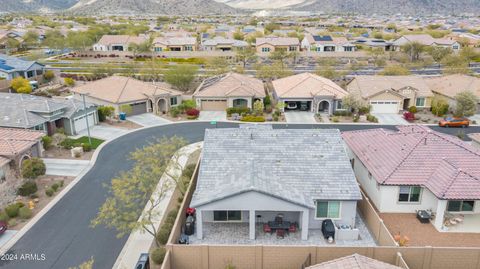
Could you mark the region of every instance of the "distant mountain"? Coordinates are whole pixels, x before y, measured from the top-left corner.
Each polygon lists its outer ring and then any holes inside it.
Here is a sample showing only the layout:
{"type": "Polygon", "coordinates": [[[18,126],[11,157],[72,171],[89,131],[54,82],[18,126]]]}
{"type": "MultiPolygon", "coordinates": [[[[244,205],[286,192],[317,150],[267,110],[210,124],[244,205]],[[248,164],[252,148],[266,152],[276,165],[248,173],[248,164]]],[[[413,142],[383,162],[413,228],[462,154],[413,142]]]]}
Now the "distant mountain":
{"type": "Polygon", "coordinates": [[[41,12],[39,13],[62,11],[71,12],[76,14],[97,15],[126,15],[143,14],[180,15],[187,14],[191,15],[200,14],[224,14],[237,13],[236,9],[227,5],[211,0],[0,0],[0,12],[41,12]]]}
{"type": "Polygon", "coordinates": [[[375,13],[382,14],[391,14],[402,13],[415,15],[416,14],[429,14],[433,13],[446,14],[471,13],[478,13],[480,10],[480,0],[387,0],[296,0],[215,0],[218,2],[224,3],[236,8],[247,9],[281,9],[295,11],[306,11],[320,13],[333,13],[338,12],[342,13],[349,12],[354,12],[366,14],[371,14],[375,13]]]}
{"type": "Polygon", "coordinates": [[[211,0],[81,0],[68,10],[75,13],[92,15],[99,14],[106,14],[110,15],[125,14],[151,14],[174,15],[180,15],[187,14],[191,15],[200,14],[221,14],[236,13],[236,11],[233,7],[211,0]]]}

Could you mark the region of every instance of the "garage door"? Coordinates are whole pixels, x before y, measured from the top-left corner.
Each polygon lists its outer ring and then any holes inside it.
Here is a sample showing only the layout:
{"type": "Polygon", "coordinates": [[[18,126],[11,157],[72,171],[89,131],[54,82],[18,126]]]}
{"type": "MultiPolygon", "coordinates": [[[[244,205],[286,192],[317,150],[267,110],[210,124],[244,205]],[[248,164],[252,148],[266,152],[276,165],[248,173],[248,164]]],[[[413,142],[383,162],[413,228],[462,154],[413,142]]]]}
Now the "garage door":
{"type": "Polygon", "coordinates": [[[227,108],[227,101],[225,100],[202,100],[201,103],[201,109],[207,111],[225,111],[227,108]]]}
{"type": "Polygon", "coordinates": [[[398,113],[399,109],[399,102],[397,101],[373,101],[371,102],[370,102],[372,110],[371,112],[374,113],[398,113]]]}
{"type": "MultiPolygon", "coordinates": [[[[87,129],[87,125],[86,123],[85,116],[81,116],[74,119],[74,126],[75,130],[77,133],[87,129]]],[[[88,114],[88,123],[91,128],[94,124],[95,126],[95,121],[94,112],[90,112],[92,113],[88,114]]]]}
{"type": "Polygon", "coordinates": [[[134,115],[143,114],[147,112],[146,102],[142,102],[144,103],[131,104],[132,110],[132,112],[128,114],[129,116],[134,115]]]}

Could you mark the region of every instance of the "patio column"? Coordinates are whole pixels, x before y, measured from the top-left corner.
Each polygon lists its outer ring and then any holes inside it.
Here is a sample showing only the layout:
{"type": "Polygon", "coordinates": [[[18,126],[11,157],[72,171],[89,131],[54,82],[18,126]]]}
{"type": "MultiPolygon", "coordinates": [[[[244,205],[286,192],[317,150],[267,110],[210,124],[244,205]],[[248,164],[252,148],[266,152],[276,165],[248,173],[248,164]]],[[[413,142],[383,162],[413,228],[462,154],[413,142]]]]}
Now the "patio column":
{"type": "Polygon", "coordinates": [[[309,220],[309,211],[307,210],[303,210],[305,211],[302,211],[301,231],[301,239],[303,240],[307,240],[308,238],[309,220]]]}
{"type": "Polygon", "coordinates": [[[254,240],[256,236],[255,217],[255,210],[250,210],[249,213],[249,238],[253,240],[254,240]]]}
{"type": "Polygon", "coordinates": [[[441,230],[443,226],[444,215],[446,210],[447,210],[447,205],[448,201],[446,200],[438,200],[437,207],[435,214],[435,219],[434,224],[437,230],[441,230]]]}
{"type": "Polygon", "coordinates": [[[197,238],[199,239],[203,239],[203,224],[202,215],[202,211],[197,209],[196,216],[196,228],[197,238]]]}

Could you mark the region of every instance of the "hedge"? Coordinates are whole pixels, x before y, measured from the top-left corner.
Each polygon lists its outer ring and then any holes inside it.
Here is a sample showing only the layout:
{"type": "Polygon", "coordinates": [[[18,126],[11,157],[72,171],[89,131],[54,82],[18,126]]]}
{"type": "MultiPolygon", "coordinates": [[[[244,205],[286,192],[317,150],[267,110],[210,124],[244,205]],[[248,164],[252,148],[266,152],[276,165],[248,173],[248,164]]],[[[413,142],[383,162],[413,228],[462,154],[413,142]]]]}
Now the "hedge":
{"type": "Polygon", "coordinates": [[[265,117],[261,116],[257,116],[250,115],[242,117],[241,121],[244,122],[265,122],[265,117]]]}
{"type": "Polygon", "coordinates": [[[24,219],[28,219],[32,217],[32,213],[33,214],[31,209],[26,206],[22,206],[24,207],[19,208],[19,210],[18,214],[19,218],[24,219]]]}
{"type": "Polygon", "coordinates": [[[33,181],[27,181],[17,190],[17,194],[24,197],[28,196],[37,192],[38,188],[37,189],[37,184],[33,181]]]}
{"type": "Polygon", "coordinates": [[[155,248],[151,253],[151,258],[154,263],[159,265],[163,263],[166,253],[166,249],[163,247],[158,247],[160,248],[155,248]]]}
{"type": "Polygon", "coordinates": [[[226,109],[227,115],[230,116],[235,113],[240,114],[244,114],[251,113],[251,109],[247,107],[231,107],[226,109]]]}

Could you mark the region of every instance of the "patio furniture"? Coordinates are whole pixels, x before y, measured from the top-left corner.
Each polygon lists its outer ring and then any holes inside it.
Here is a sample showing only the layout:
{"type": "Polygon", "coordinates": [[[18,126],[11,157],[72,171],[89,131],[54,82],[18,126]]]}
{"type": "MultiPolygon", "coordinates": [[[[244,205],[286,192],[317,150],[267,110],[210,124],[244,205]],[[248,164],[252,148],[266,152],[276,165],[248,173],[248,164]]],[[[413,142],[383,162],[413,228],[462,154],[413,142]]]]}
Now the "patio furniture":
{"type": "Polygon", "coordinates": [[[420,210],[418,211],[416,216],[419,221],[424,224],[428,224],[430,221],[431,215],[425,210],[420,210]]]}
{"type": "Polygon", "coordinates": [[[264,233],[272,233],[272,231],[271,227],[267,224],[266,223],[263,225],[263,229],[264,233]]]}
{"type": "Polygon", "coordinates": [[[285,230],[281,229],[277,229],[276,231],[276,235],[278,239],[279,238],[283,239],[285,235],[285,230]]]}
{"type": "Polygon", "coordinates": [[[275,221],[270,221],[269,220],[268,225],[272,230],[272,231],[281,230],[288,231],[290,227],[291,223],[292,222],[286,221],[279,222],[275,221]]]}

